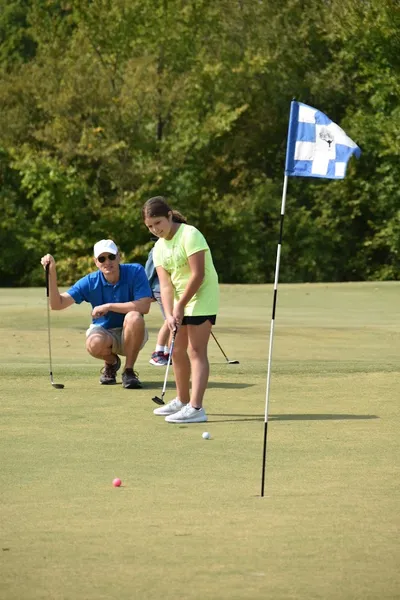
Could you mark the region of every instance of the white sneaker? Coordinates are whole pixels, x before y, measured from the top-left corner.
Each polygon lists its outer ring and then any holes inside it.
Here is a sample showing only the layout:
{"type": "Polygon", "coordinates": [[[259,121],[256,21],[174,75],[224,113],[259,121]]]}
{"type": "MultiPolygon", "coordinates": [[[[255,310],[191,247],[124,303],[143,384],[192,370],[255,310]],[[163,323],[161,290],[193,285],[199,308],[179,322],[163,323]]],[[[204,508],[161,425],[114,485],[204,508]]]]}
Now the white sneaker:
{"type": "Polygon", "coordinates": [[[161,407],[160,407],[153,410],[153,413],[157,415],[172,415],[175,413],[179,412],[185,405],[177,398],[174,399],[161,407]]]}
{"type": "Polygon", "coordinates": [[[207,416],[203,408],[197,410],[190,405],[191,404],[186,404],[177,412],[166,417],[165,421],[173,423],[190,423],[207,422],[207,416]]]}

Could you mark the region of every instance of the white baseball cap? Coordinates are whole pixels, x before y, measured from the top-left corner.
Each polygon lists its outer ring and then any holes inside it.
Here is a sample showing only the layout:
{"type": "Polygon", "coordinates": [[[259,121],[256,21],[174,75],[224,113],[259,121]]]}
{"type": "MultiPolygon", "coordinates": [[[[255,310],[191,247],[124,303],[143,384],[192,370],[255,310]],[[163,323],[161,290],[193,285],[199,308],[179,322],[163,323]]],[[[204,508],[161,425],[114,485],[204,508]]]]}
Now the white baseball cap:
{"type": "Polygon", "coordinates": [[[97,242],[94,246],[94,256],[96,259],[102,254],[107,252],[111,254],[118,254],[118,249],[116,245],[112,240],[108,239],[104,239],[97,242]]]}

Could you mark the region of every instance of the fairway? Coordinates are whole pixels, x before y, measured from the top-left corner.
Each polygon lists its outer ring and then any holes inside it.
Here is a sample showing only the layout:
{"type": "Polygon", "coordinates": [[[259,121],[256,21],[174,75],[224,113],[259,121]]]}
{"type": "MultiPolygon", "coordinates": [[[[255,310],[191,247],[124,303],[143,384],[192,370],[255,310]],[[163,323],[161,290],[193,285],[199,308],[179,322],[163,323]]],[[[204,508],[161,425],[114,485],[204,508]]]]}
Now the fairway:
{"type": "MultiPolygon", "coordinates": [[[[0,600],[175,600],[288,600],[375,600],[400,598],[399,494],[400,336],[400,282],[279,285],[273,351],[265,498],[260,497],[262,451],[268,351],[273,289],[270,285],[221,285],[221,311],[213,331],[228,357],[241,363],[229,366],[214,340],[209,343],[211,374],[205,402],[209,423],[178,426],[153,415],[152,395],[160,394],[165,370],[148,364],[162,317],[155,304],[146,320],[151,336],[136,365],[145,389],[128,390],[98,385],[100,363],[85,353],[84,340],[90,313],[88,305],[73,306],[62,312],[50,312],[54,382],[65,383],[65,390],[52,389],[49,374],[45,289],[0,289],[0,333],[3,347],[0,359],[1,434],[0,439],[0,600]],[[117,476],[123,481],[119,489],[111,485],[117,476]],[[212,439],[202,439],[202,432],[209,431],[212,439]]],[[[174,398],[172,368],[165,400],[174,398]]]]}

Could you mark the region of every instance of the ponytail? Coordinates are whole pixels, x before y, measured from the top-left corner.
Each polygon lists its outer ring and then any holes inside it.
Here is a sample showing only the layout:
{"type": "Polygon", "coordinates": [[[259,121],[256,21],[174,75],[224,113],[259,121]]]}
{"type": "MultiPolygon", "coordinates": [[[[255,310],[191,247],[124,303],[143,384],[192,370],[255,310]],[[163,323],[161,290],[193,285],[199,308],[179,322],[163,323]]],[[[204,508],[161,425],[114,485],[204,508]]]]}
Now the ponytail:
{"type": "Polygon", "coordinates": [[[187,221],[186,217],[182,215],[179,211],[173,210],[172,211],[172,221],[176,223],[182,223],[187,224],[187,221]]]}
{"type": "Polygon", "coordinates": [[[144,221],[147,218],[164,217],[168,218],[168,214],[172,212],[172,221],[176,223],[187,223],[186,217],[182,215],[179,211],[172,210],[166,201],[164,197],[160,196],[149,198],[143,206],[142,211],[142,216],[144,221]]]}

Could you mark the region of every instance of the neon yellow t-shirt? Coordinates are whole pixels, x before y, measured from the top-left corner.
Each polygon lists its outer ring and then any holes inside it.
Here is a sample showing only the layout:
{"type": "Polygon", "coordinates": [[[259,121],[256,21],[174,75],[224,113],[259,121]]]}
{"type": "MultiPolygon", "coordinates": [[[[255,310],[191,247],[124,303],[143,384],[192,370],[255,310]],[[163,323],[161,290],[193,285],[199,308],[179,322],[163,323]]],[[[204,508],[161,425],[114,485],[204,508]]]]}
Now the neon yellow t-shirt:
{"type": "Polygon", "coordinates": [[[162,266],[170,275],[176,302],[181,297],[191,276],[191,272],[188,261],[188,257],[200,251],[205,250],[205,275],[201,286],[185,307],[184,316],[201,316],[216,315],[219,307],[219,293],[218,276],[215,269],[209,247],[203,235],[195,227],[185,224],[181,224],[171,240],[160,238],[154,246],[153,255],[154,267],[162,266]]]}

